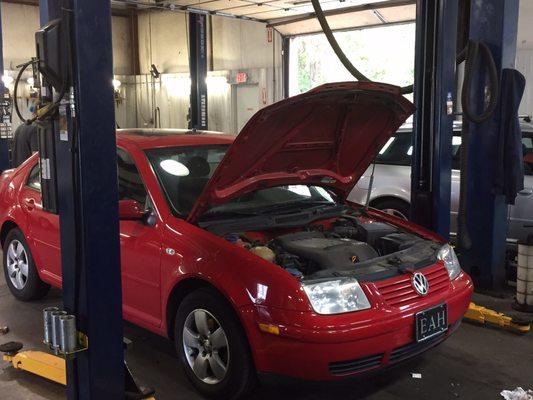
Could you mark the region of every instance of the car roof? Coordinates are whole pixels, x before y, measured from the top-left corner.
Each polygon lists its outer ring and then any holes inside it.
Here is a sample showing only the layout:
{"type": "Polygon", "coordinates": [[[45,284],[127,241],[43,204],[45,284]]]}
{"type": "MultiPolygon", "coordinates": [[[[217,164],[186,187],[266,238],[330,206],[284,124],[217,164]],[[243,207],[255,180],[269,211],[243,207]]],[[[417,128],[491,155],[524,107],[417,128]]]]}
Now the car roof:
{"type": "Polygon", "coordinates": [[[132,144],[142,149],[146,149],[166,147],[178,147],[204,145],[230,145],[235,140],[235,135],[226,134],[214,131],[201,131],[182,129],[119,129],[117,132],[117,140],[118,144],[122,144],[127,143],[132,144]]]}
{"type": "MultiPolygon", "coordinates": [[[[521,120],[520,124],[522,131],[531,132],[533,132],[533,125],[532,123],[522,122],[521,120]]],[[[409,123],[404,124],[400,127],[398,131],[401,132],[405,132],[412,131],[413,127],[413,123],[409,121],[409,123]]],[[[462,127],[462,121],[453,121],[453,127],[454,131],[460,130],[462,127]]]]}

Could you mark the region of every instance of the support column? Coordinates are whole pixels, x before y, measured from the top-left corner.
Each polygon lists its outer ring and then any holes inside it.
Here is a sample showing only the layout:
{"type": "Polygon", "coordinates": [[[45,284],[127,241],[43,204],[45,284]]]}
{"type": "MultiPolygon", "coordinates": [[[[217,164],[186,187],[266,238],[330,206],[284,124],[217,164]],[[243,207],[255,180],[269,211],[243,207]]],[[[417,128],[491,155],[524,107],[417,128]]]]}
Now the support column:
{"type": "Polygon", "coordinates": [[[70,40],[72,49],[71,62],[71,97],[59,107],[68,116],[68,130],[59,134],[56,121],[54,131],[55,137],[59,220],[60,224],[63,298],[64,309],[77,316],[78,330],[86,334],[89,340],[89,350],[78,354],[76,359],[67,362],[68,400],[103,399],[124,399],[124,359],[122,337],[122,318],[116,151],[114,101],[112,84],[113,72],[110,1],[103,0],[40,0],[41,24],[66,14],[62,8],[71,12],[70,40]]]}
{"type": "Polygon", "coordinates": [[[414,120],[411,187],[411,220],[436,232],[445,238],[449,238],[450,222],[450,211],[453,117],[453,102],[456,98],[455,81],[455,70],[458,0],[439,0],[431,1],[417,0],[417,11],[414,99],[417,109],[414,120]]]}
{"type": "MultiPolygon", "coordinates": [[[[0,137],[0,172],[10,168],[11,167],[9,159],[9,142],[7,137],[0,137]]],[[[1,2],[0,5],[0,76],[4,76],[3,46],[3,36],[1,18],[1,2]]],[[[5,89],[4,83],[0,79],[0,102],[3,102],[5,89]]],[[[13,101],[17,101],[14,98],[13,101]]],[[[1,124],[4,121],[0,121],[1,124]]]]}
{"type": "Polygon", "coordinates": [[[189,128],[200,130],[208,130],[208,108],[207,85],[206,79],[207,77],[207,37],[206,14],[189,13],[189,62],[191,82],[190,109],[190,117],[189,128]]]}
{"type": "Polygon", "coordinates": [[[289,98],[290,86],[290,44],[291,38],[284,36],[282,39],[282,64],[283,86],[283,98],[289,98]]]}
{"type": "MultiPolygon", "coordinates": [[[[497,288],[505,283],[505,260],[508,207],[503,196],[492,193],[495,172],[494,168],[498,143],[497,135],[502,115],[501,114],[501,101],[491,119],[481,124],[470,123],[470,135],[468,175],[467,224],[472,242],[472,248],[461,253],[462,266],[469,271],[478,287],[497,288]]],[[[480,0],[471,2],[469,39],[485,42],[491,50],[500,77],[503,68],[514,68],[515,61],[519,4],[519,0],[480,0]]],[[[485,102],[486,68],[482,68],[480,73],[477,69],[473,78],[471,101],[476,113],[483,108],[485,102]]]]}

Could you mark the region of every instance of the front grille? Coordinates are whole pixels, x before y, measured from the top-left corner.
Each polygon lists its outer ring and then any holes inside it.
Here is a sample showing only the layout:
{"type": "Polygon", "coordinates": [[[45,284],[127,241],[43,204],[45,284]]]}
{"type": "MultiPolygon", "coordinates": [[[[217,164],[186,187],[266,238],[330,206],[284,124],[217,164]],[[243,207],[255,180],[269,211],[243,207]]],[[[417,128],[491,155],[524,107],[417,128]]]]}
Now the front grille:
{"type": "Polygon", "coordinates": [[[380,366],[383,358],[383,354],[374,355],[366,357],[355,360],[344,361],[340,362],[333,362],[329,364],[329,370],[332,375],[344,375],[367,370],[378,367],[380,366]]]}
{"type": "Polygon", "coordinates": [[[427,350],[436,345],[444,339],[446,332],[443,332],[435,336],[422,342],[414,342],[395,349],[391,353],[389,358],[389,362],[393,363],[402,361],[417,355],[427,350]]]}
{"type": "MultiPolygon", "coordinates": [[[[411,283],[411,274],[401,276],[381,281],[376,283],[376,287],[385,300],[389,305],[398,307],[409,303],[420,298],[419,294],[415,291],[411,283]]],[[[450,283],[448,273],[445,267],[441,264],[438,264],[420,271],[425,275],[429,283],[429,291],[427,296],[431,296],[446,291],[449,287],[450,283]]]]}

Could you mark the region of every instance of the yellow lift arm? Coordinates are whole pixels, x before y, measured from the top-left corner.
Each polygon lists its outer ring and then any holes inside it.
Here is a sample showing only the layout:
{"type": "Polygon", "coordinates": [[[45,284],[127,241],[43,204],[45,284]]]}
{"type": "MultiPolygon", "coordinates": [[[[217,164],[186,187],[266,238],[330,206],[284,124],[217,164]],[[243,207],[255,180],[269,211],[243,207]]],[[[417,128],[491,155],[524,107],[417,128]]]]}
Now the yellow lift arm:
{"type": "MultiPolygon", "coordinates": [[[[67,385],[66,374],[66,366],[65,359],[51,354],[39,351],[24,351],[16,352],[6,353],[3,356],[3,360],[12,364],[15,369],[22,370],[44,378],[62,385],[67,385]]],[[[146,398],[146,400],[156,400],[154,396],[146,398]]]]}
{"type": "Polygon", "coordinates": [[[514,321],[513,318],[502,313],[477,305],[474,303],[470,303],[469,307],[465,315],[465,320],[481,324],[485,324],[510,330],[517,333],[523,334],[528,333],[531,329],[531,323],[519,323],[514,321]]]}
{"type": "Polygon", "coordinates": [[[3,354],[3,360],[11,363],[15,369],[23,370],[60,384],[66,385],[66,373],[65,360],[59,357],[46,353],[38,351],[24,351],[13,355],[3,354]]]}

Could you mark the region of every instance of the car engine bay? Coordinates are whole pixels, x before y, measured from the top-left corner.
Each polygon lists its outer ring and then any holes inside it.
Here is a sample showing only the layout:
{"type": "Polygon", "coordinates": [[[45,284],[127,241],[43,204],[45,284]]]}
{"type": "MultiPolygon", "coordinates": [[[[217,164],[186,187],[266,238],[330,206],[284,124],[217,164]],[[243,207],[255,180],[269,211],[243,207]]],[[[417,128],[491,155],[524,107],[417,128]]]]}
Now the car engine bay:
{"type": "Polygon", "coordinates": [[[343,215],[339,217],[315,222],[301,228],[274,229],[257,231],[234,232],[223,234],[225,239],[282,268],[300,280],[325,278],[335,276],[351,276],[372,280],[385,279],[405,272],[407,268],[415,269],[422,268],[436,261],[436,251],[440,248],[439,244],[411,233],[405,232],[390,224],[362,216],[343,215]]]}

